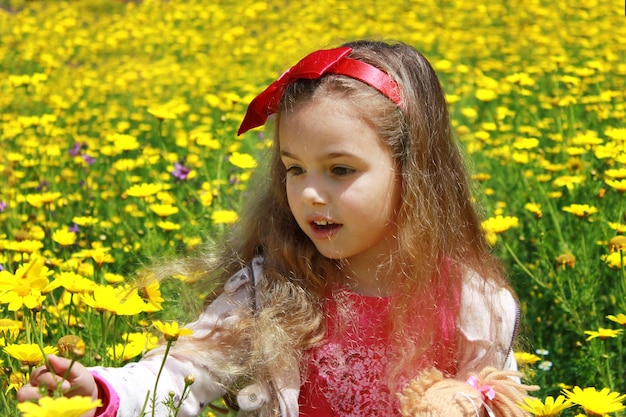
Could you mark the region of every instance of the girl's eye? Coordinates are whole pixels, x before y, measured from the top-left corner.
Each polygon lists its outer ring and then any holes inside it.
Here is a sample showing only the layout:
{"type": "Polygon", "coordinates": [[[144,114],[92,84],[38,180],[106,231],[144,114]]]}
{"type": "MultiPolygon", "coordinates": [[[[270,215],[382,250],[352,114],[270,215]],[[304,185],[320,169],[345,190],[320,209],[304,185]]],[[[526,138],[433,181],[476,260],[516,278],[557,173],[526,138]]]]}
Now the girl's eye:
{"type": "Polygon", "coordinates": [[[290,175],[295,176],[300,175],[304,173],[304,169],[301,167],[296,165],[286,166],[286,173],[290,175]]]}
{"type": "Polygon", "coordinates": [[[332,174],[338,176],[346,176],[352,174],[357,171],[355,169],[344,166],[336,166],[331,169],[332,174]]]}

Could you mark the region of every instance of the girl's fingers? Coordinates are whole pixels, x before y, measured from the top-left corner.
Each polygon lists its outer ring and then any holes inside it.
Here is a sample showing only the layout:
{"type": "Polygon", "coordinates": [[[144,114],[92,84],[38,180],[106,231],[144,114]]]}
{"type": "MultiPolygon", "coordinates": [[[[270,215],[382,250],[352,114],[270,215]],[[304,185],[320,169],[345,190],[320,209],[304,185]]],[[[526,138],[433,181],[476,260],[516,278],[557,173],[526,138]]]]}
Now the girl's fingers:
{"type": "Polygon", "coordinates": [[[50,371],[45,367],[41,367],[34,369],[31,374],[30,379],[29,381],[31,385],[36,386],[40,385],[39,382],[40,378],[46,373],[50,373],[50,371]]]}
{"type": "Polygon", "coordinates": [[[17,400],[20,402],[30,401],[39,399],[41,396],[39,392],[39,388],[35,386],[29,385],[24,385],[17,393],[17,400]]]}
{"type": "Polygon", "coordinates": [[[40,386],[41,387],[45,387],[50,391],[55,390],[59,384],[61,384],[60,389],[61,392],[65,392],[69,389],[71,385],[68,381],[63,379],[61,375],[55,375],[45,368],[37,368],[32,374],[29,382],[31,386],[38,390],[40,386]]]}

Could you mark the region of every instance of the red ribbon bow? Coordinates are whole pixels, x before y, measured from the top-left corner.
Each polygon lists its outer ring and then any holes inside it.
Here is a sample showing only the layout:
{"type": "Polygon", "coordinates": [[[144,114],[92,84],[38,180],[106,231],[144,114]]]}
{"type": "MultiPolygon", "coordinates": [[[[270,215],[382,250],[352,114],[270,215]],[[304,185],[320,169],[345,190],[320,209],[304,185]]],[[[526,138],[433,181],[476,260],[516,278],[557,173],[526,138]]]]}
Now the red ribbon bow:
{"type": "Polygon", "coordinates": [[[399,106],[401,102],[400,93],[397,83],[381,70],[364,62],[346,57],[353,49],[349,47],[340,47],[334,49],[317,51],[308,55],[284,73],[261,93],[251,101],[237,134],[240,135],[253,128],[263,125],[270,115],[277,112],[284,90],[291,83],[299,79],[316,79],[325,74],[335,74],[344,75],[358,80],[374,88],[383,94],[399,106]]]}

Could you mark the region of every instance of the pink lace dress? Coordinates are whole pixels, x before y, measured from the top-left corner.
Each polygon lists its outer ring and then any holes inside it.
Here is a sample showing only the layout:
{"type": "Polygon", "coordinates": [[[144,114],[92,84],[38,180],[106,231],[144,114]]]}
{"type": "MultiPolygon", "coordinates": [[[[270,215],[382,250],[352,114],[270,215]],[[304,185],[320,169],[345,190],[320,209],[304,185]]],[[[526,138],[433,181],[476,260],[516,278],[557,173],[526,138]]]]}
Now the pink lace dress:
{"type": "MultiPolygon", "coordinates": [[[[350,316],[355,320],[351,325],[347,325],[338,331],[338,313],[332,302],[327,303],[328,312],[327,333],[325,340],[308,353],[309,364],[304,384],[300,392],[300,417],[314,417],[338,416],[345,417],[378,417],[399,416],[399,403],[395,393],[390,392],[385,372],[388,364],[388,331],[386,319],[390,308],[389,298],[368,297],[342,290],[341,295],[350,307],[350,316]]],[[[453,314],[441,313],[441,331],[437,336],[446,347],[443,351],[449,352],[454,342],[455,327],[453,314]]],[[[442,369],[448,373],[454,373],[454,369],[442,369]]],[[[440,363],[452,363],[448,360],[440,363]]],[[[403,385],[401,380],[398,389],[403,385]]],[[[419,325],[418,317],[415,325],[419,325]]]]}

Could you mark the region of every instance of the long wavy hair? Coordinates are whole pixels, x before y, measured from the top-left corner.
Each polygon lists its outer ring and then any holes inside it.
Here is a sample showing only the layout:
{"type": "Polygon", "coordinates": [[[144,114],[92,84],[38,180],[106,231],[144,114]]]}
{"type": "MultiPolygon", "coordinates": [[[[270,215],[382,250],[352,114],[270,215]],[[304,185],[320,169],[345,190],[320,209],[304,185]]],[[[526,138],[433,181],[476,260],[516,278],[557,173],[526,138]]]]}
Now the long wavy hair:
{"type": "MultiPolygon", "coordinates": [[[[438,350],[439,320],[431,320],[446,310],[456,315],[460,288],[467,269],[473,269],[485,282],[508,288],[499,263],[492,255],[486,243],[472,199],[464,158],[453,137],[446,101],[439,79],[425,57],[407,44],[370,41],[358,41],[345,44],[353,49],[349,57],[369,63],[387,73],[399,85],[402,104],[398,106],[374,89],[346,76],[330,74],[314,80],[299,80],[286,87],[276,120],[280,124],[281,114],[304,102],[321,97],[341,98],[350,102],[385,143],[396,162],[401,182],[402,201],[397,216],[397,245],[382,267],[398,271],[389,287],[398,289],[391,296],[393,304],[389,317],[392,363],[388,373],[391,382],[402,374],[402,370],[422,366],[434,365],[442,369],[453,369],[456,356],[454,349],[437,356],[430,353],[438,350]],[[414,312],[423,318],[416,329],[414,312]]],[[[230,340],[217,346],[202,346],[202,350],[229,349],[238,355],[219,373],[233,376],[223,383],[237,387],[244,381],[262,381],[283,367],[285,357],[305,358],[304,353],[325,337],[324,303],[329,290],[342,283],[343,262],[323,257],[296,223],[288,205],[285,184],[285,169],[280,158],[278,128],[276,132],[268,168],[250,191],[239,221],[221,254],[199,257],[191,269],[212,271],[218,282],[222,282],[257,256],[263,256],[265,276],[258,291],[261,296],[260,312],[242,321],[230,340]]],[[[276,410],[276,404],[268,404],[266,414],[276,410]]],[[[195,360],[202,361],[202,354],[194,349],[195,360]]],[[[204,340],[194,340],[196,346],[204,340]]]]}

